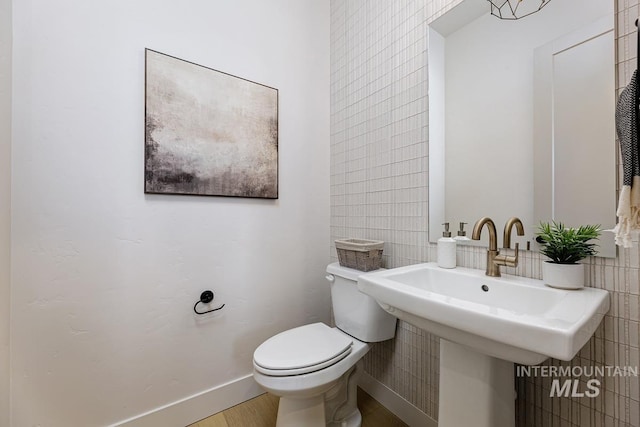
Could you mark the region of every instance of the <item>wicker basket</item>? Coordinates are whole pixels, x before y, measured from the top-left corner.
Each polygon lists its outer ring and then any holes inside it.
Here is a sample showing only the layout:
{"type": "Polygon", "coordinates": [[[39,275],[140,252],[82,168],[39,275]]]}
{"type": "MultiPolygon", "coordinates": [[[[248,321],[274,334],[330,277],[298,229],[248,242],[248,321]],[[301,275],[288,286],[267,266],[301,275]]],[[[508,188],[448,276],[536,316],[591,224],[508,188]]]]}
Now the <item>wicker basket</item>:
{"type": "Polygon", "coordinates": [[[359,239],[344,239],[340,240],[336,240],[335,244],[338,256],[339,265],[363,271],[372,271],[380,268],[384,243],[383,241],[379,241],[359,239]]]}

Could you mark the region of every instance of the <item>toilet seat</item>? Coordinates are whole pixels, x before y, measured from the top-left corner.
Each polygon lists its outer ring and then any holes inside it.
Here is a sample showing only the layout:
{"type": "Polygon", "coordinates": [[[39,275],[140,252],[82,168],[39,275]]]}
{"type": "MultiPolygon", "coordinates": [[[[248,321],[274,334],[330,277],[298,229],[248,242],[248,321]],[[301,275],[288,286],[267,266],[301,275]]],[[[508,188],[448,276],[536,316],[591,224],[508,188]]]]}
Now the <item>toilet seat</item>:
{"type": "Polygon", "coordinates": [[[254,353],[254,366],[257,371],[263,374],[273,376],[286,376],[299,375],[317,371],[337,363],[351,353],[353,340],[351,337],[322,323],[313,323],[282,332],[272,337],[259,346],[254,353]]]}

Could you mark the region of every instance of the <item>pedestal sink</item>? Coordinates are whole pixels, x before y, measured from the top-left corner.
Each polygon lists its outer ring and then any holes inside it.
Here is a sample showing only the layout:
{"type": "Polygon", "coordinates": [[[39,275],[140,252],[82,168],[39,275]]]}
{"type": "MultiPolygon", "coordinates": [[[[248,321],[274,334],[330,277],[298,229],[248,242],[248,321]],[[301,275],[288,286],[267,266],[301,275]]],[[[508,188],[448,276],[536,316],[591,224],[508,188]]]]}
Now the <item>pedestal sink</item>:
{"type": "Polygon", "coordinates": [[[572,359],[593,334],[609,308],[609,295],[605,290],[590,288],[569,291],[546,287],[541,280],[505,275],[498,278],[484,276],[484,271],[465,268],[441,269],[433,262],[363,274],[358,279],[358,288],[378,301],[382,308],[399,318],[441,338],[439,427],[457,427],[469,425],[480,427],[506,427],[515,425],[513,363],[536,365],[551,357],[567,361],[572,359]]]}

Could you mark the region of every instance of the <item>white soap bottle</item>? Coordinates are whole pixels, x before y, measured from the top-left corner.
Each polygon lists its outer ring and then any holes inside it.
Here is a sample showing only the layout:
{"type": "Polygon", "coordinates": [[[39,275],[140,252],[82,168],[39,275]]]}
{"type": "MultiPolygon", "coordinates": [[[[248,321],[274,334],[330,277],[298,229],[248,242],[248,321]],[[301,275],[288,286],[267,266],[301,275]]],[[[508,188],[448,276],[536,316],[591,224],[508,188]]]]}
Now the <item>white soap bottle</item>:
{"type": "Polygon", "coordinates": [[[444,268],[451,269],[456,267],[456,240],[453,239],[449,230],[449,223],[444,223],[444,228],[443,235],[437,242],[437,263],[439,267],[444,268]]]}
{"type": "Polygon", "coordinates": [[[468,223],[463,222],[459,222],[459,229],[457,233],[457,236],[452,238],[459,244],[461,242],[465,241],[469,241],[472,239],[469,239],[466,235],[466,231],[464,230],[464,226],[468,223]]]}

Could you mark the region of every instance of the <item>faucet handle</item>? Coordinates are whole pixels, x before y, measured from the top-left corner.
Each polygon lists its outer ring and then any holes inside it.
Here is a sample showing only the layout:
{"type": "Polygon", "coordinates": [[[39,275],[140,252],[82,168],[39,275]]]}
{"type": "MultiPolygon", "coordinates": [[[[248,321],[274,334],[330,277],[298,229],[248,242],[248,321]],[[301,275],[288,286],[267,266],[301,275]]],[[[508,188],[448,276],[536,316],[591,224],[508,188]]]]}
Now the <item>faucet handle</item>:
{"type": "Polygon", "coordinates": [[[517,267],[519,259],[519,243],[515,242],[515,252],[514,256],[501,255],[497,255],[494,260],[495,264],[510,267],[517,267]]]}

